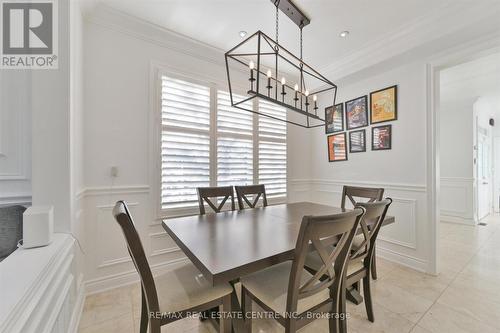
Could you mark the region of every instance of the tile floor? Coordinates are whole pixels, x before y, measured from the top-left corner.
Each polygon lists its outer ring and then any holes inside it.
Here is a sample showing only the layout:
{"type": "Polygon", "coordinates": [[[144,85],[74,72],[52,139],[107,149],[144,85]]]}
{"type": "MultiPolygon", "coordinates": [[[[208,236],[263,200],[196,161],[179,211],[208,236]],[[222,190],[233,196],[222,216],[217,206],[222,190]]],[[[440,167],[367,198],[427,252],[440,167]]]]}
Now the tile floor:
{"type": "MultiPolygon", "coordinates": [[[[373,283],[375,315],[376,320],[373,324],[367,320],[364,305],[356,306],[348,302],[348,311],[351,316],[348,326],[350,332],[393,332],[397,333],[410,332],[416,333],[443,332],[500,332],[500,253],[500,216],[487,218],[488,225],[475,227],[446,223],[440,224],[440,255],[441,274],[436,278],[378,258],[379,279],[373,283]]],[[[93,295],[87,297],[80,323],[79,333],[87,333],[138,332],[140,307],[140,290],[137,284],[93,295]]],[[[207,323],[194,319],[185,319],[163,327],[162,332],[172,332],[207,333],[216,331],[207,323]]],[[[256,320],[253,326],[255,332],[283,332],[283,328],[271,320],[256,320]]],[[[318,320],[303,328],[300,332],[328,332],[328,324],[326,320],[318,320]]]]}

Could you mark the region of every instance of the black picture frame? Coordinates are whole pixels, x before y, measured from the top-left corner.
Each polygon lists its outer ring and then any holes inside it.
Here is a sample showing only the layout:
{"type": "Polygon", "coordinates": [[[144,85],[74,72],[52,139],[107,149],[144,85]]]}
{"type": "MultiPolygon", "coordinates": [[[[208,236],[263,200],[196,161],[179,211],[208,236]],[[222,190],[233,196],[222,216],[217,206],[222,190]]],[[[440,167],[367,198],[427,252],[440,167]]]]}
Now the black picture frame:
{"type": "Polygon", "coordinates": [[[348,159],[347,139],[346,132],[340,132],[342,133],[338,133],[331,135],[327,136],[327,138],[328,158],[329,162],[334,162],[347,161],[348,159]],[[341,137],[343,138],[344,150],[345,154],[344,154],[343,158],[336,158],[335,155],[335,142],[334,142],[337,137],[341,137]],[[332,155],[333,152],[333,157],[332,155]]]}
{"type": "Polygon", "coordinates": [[[397,120],[398,118],[398,87],[397,85],[393,85],[388,87],[371,92],[370,93],[370,124],[376,124],[388,122],[397,120]],[[373,120],[374,116],[373,111],[374,95],[383,92],[387,90],[391,90],[394,89],[394,113],[393,117],[387,119],[375,121],[373,120]]]}
{"type": "Polygon", "coordinates": [[[369,125],[368,110],[368,97],[369,96],[365,95],[345,102],[345,110],[346,126],[347,130],[361,128],[365,127],[369,125]],[[360,114],[356,116],[361,118],[358,120],[353,120],[354,115],[351,113],[355,110],[352,109],[357,106],[361,107],[360,114]],[[358,122],[353,126],[354,121],[358,122]]]}
{"type": "Polygon", "coordinates": [[[350,131],[349,134],[349,153],[355,153],[366,152],[366,133],[365,129],[361,129],[361,130],[350,131]],[[354,136],[358,136],[359,134],[359,138],[355,138],[354,136]],[[360,144],[356,144],[359,140],[360,144]]]}
{"type": "Polygon", "coordinates": [[[325,108],[325,134],[329,134],[336,133],[344,131],[344,104],[340,103],[335,105],[331,106],[325,108]],[[336,122],[335,123],[336,114],[339,114],[341,118],[340,124],[340,128],[335,128],[336,122]],[[340,113],[338,113],[339,111],[340,108],[340,113]]]}
{"type": "Polygon", "coordinates": [[[372,149],[373,151],[382,150],[391,150],[392,148],[392,125],[384,125],[380,126],[372,127],[372,132],[371,143],[372,149]],[[381,131],[387,132],[386,133],[384,140],[381,146],[380,142],[381,137],[381,131]]]}

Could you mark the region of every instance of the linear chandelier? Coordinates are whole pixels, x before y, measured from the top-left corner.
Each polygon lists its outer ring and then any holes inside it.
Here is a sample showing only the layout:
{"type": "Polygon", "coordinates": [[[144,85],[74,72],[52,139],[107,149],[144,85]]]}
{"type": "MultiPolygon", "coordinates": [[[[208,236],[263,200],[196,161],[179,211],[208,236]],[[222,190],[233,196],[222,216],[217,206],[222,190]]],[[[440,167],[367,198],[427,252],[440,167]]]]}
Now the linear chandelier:
{"type": "Polygon", "coordinates": [[[317,112],[322,107],[335,105],[337,86],[304,62],[303,57],[303,46],[302,29],[311,22],[304,13],[289,0],[271,0],[276,8],[276,35],[274,40],[259,30],[224,54],[225,58],[231,104],[234,107],[306,128],[324,126],[325,119],[317,112]],[[300,57],[296,56],[279,44],[279,10],[284,13],[299,27],[300,37],[300,57]],[[257,107],[253,101],[288,109],[285,118],[280,116],[270,107],[257,107]]]}

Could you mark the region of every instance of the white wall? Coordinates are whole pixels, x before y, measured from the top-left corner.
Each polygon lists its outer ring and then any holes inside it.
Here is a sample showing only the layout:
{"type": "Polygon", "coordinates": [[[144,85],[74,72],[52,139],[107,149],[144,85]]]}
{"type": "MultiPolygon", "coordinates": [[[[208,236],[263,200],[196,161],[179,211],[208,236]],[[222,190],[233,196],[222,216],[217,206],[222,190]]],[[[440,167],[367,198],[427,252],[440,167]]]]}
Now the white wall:
{"type": "Polygon", "coordinates": [[[441,220],[449,222],[459,223],[472,225],[475,224],[474,217],[474,173],[473,158],[474,154],[473,147],[474,136],[473,113],[473,108],[476,97],[462,96],[453,94],[449,97],[446,93],[441,99],[440,110],[440,156],[441,174],[440,178],[441,182],[440,203],[441,220]]]}
{"type": "Polygon", "coordinates": [[[0,205],[9,204],[29,204],[31,201],[31,105],[30,101],[31,91],[31,73],[28,71],[16,70],[0,70],[0,205]]]}
{"type": "Polygon", "coordinates": [[[376,75],[359,79],[354,83],[344,84],[340,81],[338,102],[343,102],[367,94],[372,91],[398,84],[398,119],[392,122],[392,149],[384,151],[371,151],[371,127],[366,127],[367,151],[363,153],[349,154],[348,161],[329,163],[327,157],[327,147],[324,129],[317,129],[312,132],[311,147],[311,171],[312,175],[311,198],[315,201],[338,205],[340,201],[342,185],[347,184],[366,186],[380,186],[386,189],[385,196],[392,197],[394,201],[388,214],[396,216],[396,224],[383,228],[378,243],[378,255],[424,271],[428,270],[429,258],[427,238],[428,231],[431,226],[427,218],[426,157],[426,72],[424,63],[411,63],[376,75]]]}

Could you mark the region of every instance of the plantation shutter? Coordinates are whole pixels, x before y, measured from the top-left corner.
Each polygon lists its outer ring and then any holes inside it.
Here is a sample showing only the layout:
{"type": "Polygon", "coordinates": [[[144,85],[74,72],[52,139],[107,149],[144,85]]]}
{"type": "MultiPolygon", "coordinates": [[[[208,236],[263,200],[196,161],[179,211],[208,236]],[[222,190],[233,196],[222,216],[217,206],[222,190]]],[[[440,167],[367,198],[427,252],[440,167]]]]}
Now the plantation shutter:
{"type": "Polygon", "coordinates": [[[196,187],[210,186],[210,87],[200,85],[162,75],[161,103],[162,124],[161,147],[161,208],[165,209],[191,206],[196,205],[197,199],[196,187]]]}
{"type": "Polygon", "coordinates": [[[282,121],[286,119],[286,109],[261,100],[258,105],[260,111],[274,117],[282,120],[275,119],[263,116],[259,116],[258,123],[258,154],[259,158],[258,181],[259,184],[265,184],[267,194],[269,198],[286,196],[287,185],[286,154],[287,156],[286,137],[286,122],[282,121]]]}
{"type": "MultiPolygon", "coordinates": [[[[232,107],[228,92],[218,91],[217,98],[217,186],[244,185],[248,185],[253,184],[253,114],[247,111],[232,107]]],[[[244,108],[251,107],[252,102],[245,102],[244,108]]]]}

